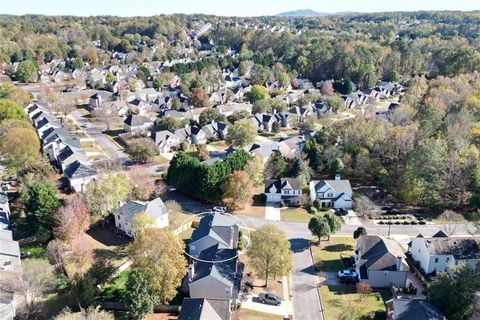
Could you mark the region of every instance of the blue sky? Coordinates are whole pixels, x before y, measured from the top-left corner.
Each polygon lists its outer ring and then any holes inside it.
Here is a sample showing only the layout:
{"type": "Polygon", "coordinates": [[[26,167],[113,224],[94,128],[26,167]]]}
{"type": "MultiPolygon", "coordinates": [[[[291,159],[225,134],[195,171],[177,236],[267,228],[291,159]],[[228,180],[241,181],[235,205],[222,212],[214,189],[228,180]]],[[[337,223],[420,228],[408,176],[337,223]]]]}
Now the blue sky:
{"type": "Polygon", "coordinates": [[[271,15],[286,11],[301,9],[310,9],[322,12],[339,12],[344,11],[367,12],[392,11],[441,10],[480,10],[480,0],[404,0],[396,1],[374,0],[255,0],[167,0],[0,0],[0,14],[34,14],[61,15],[65,14],[86,16],[91,15],[147,16],[159,14],[184,13],[201,13],[232,16],[248,16],[271,15]]]}

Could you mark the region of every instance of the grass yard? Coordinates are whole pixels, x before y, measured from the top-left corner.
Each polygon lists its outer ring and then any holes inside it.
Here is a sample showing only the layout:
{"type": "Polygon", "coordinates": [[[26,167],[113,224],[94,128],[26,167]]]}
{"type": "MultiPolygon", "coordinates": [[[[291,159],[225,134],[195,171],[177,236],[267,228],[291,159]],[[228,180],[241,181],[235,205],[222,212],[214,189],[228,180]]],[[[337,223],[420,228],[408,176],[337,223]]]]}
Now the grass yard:
{"type": "Polygon", "coordinates": [[[157,155],[153,157],[153,162],[156,164],[165,164],[169,162],[170,160],[161,155],[157,155]]]}
{"type": "Polygon", "coordinates": [[[131,270],[127,269],[122,272],[105,287],[102,293],[103,298],[107,301],[121,301],[121,300],[125,293],[125,287],[130,271],[131,270]]]}
{"type": "Polygon", "coordinates": [[[355,248],[355,240],[351,237],[331,237],[329,242],[323,240],[320,246],[312,246],[313,255],[314,259],[314,264],[317,270],[328,272],[335,272],[339,270],[343,269],[343,264],[340,256],[341,254],[349,256],[354,254],[355,248]]]}
{"type": "Polygon", "coordinates": [[[357,309],[359,313],[359,319],[385,319],[385,307],[381,292],[374,292],[364,297],[357,293],[355,285],[340,285],[338,286],[322,286],[319,290],[325,308],[326,320],[334,320],[339,319],[343,311],[352,312],[352,309],[357,309]],[[349,303],[352,308],[345,308],[349,303]]]}
{"type": "Polygon", "coordinates": [[[283,317],[279,315],[269,314],[252,310],[246,309],[239,309],[239,310],[235,312],[233,317],[232,318],[232,319],[241,320],[283,320],[283,317]]]}
{"type": "Polygon", "coordinates": [[[45,255],[46,249],[45,245],[42,244],[37,242],[33,242],[31,243],[25,244],[20,246],[20,251],[23,252],[27,252],[31,255],[28,256],[29,259],[45,259],[45,255]]]}
{"type": "Polygon", "coordinates": [[[179,212],[172,215],[171,216],[171,222],[173,229],[180,227],[183,223],[187,221],[187,219],[192,218],[191,221],[198,221],[200,220],[199,217],[195,217],[193,218],[192,219],[193,214],[188,214],[183,212],[179,212]]]}
{"type": "Polygon", "coordinates": [[[179,239],[186,240],[190,239],[194,230],[196,230],[193,228],[189,228],[181,232],[178,236],[179,239]]]}
{"type": "Polygon", "coordinates": [[[293,222],[298,222],[307,223],[309,222],[312,215],[308,213],[305,209],[299,208],[288,208],[286,209],[282,209],[281,212],[281,217],[282,221],[293,222]]]}

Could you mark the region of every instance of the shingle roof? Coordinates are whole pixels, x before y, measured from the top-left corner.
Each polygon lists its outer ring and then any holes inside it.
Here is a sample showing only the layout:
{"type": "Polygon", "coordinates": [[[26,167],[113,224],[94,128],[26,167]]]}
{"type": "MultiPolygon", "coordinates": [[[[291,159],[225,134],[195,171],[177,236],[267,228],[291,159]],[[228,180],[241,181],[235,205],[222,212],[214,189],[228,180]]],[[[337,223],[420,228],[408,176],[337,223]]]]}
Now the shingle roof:
{"type": "Polygon", "coordinates": [[[393,320],[413,320],[411,319],[419,320],[448,320],[437,307],[430,303],[425,301],[412,299],[393,299],[393,320]]]}
{"type": "Polygon", "coordinates": [[[360,255],[360,259],[359,264],[361,276],[364,279],[368,278],[368,270],[396,270],[397,257],[402,257],[402,264],[401,271],[408,271],[409,267],[406,261],[406,257],[402,249],[395,241],[377,236],[361,235],[357,241],[357,249],[360,255]]]}
{"type": "Polygon", "coordinates": [[[72,179],[77,179],[94,176],[98,174],[96,170],[89,165],[83,163],[77,160],[76,160],[66,167],[64,171],[64,174],[67,178],[72,179]]]}
{"type": "Polygon", "coordinates": [[[178,320],[230,320],[231,316],[230,313],[230,300],[217,299],[191,298],[185,298],[182,303],[181,311],[179,315],[178,320]]]}
{"type": "Polygon", "coordinates": [[[230,219],[218,213],[209,213],[201,219],[199,224],[192,234],[192,236],[189,242],[189,245],[194,243],[208,236],[213,238],[224,245],[228,247],[231,243],[235,243],[238,236],[232,228],[234,225],[230,219]]]}
{"type": "Polygon", "coordinates": [[[149,118],[144,116],[136,115],[128,115],[124,122],[126,124],[130,126],[140,126],[145,124],[151,122],[149,118]]]}
{"type": "Polygon", "coordinates": [[[277,189],[272,193],[281,193],[281,190],[288,185],[290,185],[293,190],[300,190],[302,189],[301,184],[301,182],[299,178],[280,178],[282,179],[271,180],[267,181],[265,185],[265,193],[268,193],[272,186],[273,186],[277,189]]]}
{"type": "Polygon", "coordinates": [[[317,191],[321,188],[326,184],[335,192],[338,193],[343,193],[352,194],[352,190],[351,188],[350,181],[348,180],[321,180],[319,181],[313,181],[315,186],[315,191],[317,191]]]}
{"type": "Polygon", "coordinates": [[[149,202],[129,201],[118,209],[118,212],[124,215],[127,221],[133,222],[137,214],[143,213],[147,213],[154,217],[154,218],[158,218],[168,213],[166,206],[160,198],[157,198],[149,202]]]}
{"type": "Polygon", "coordinates": [[[452,238],[448,237],[435,237],[437,238],[425,239],[426,245],[429,253],[433,255],[453,255],[457,260],[470,259],[480,259],[480,249],[478,244],[474,238],[469,237],[465,237],[461,238],[457,237],[452,238]]]}

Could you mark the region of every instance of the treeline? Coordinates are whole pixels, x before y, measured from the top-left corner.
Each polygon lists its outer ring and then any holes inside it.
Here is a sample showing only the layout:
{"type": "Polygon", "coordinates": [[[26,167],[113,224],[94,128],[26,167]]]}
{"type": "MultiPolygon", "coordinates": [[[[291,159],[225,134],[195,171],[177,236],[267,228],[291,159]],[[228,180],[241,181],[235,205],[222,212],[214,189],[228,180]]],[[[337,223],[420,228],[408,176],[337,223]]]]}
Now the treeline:
{"type": "Polygon", "coordinates": [[[218,201],[222,199],[223,192],[221,187],[227,180],[232,173],[236,171],[241,171],[245,169],[248,162],[252,157],[242,150],[229,154],[226,159],[212,164],[201,163],[198,158],[185,152],[181,152],[176,154],[170,163],[166,178],[168,184],[175,186],[179,190],[189,195],[209,202],[218,201]]]}

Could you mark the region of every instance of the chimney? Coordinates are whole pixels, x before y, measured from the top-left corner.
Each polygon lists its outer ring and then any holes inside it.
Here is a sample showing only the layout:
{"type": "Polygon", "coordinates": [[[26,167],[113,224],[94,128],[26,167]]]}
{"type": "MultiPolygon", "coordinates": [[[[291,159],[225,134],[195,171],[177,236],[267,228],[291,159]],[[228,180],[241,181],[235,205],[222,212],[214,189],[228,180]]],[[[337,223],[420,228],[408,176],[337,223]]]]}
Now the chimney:
{"type": "Polygon", "coordinates": [[[401,271],[402,265],[402,258],[401,256],[397,256],[396,265],[396,269],[397,271],[401,271]]]}
{"type": "Polygon", "coordinates": [[[341,175],[340,174],[336,174],[335,176],[335,180],[338,180],[336,181],[341,180],[341,175]]]}
{"type": "Polygon", "coordinates": [[[195,271],[194,263],[193,263],[189,266],[188,271],[188,282],[191,283],[193,279],[195,271]]]}

